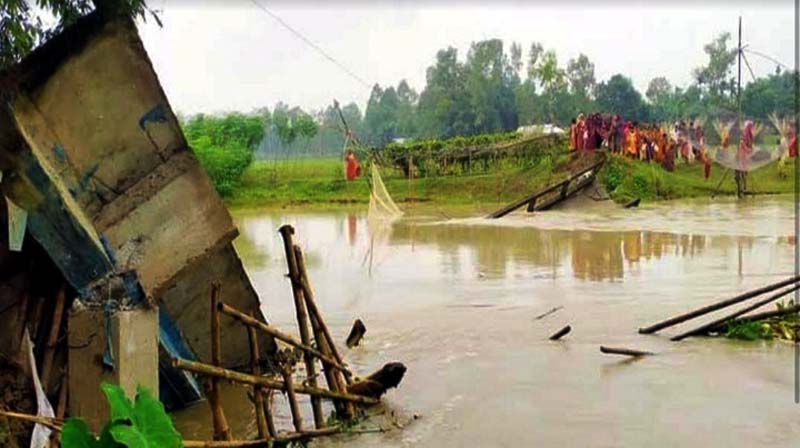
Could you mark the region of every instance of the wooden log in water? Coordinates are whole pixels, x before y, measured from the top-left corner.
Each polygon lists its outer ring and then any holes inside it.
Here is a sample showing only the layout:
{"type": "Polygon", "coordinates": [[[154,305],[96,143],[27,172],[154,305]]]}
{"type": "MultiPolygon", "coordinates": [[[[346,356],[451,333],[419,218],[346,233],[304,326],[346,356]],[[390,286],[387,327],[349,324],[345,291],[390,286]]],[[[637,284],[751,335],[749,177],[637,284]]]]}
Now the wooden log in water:
{"type": "Polygon", "coordinates": [[[321,429],[304,431],[300,433],[296,432],[280,434],[271,439],[231,441],[196,441],[188,440],[183,442],[184,448],[265,448],[292,442],[297,442],[314,438],[333,435],[342,432],[340,428],[335,426],[321,429]]]}
{"type": "Polygon", "coordinates": [[[739,303],[743,301],[800,281],[800,276],[796,276],[788,279],[746,292],[729,299],[714,303],[694,310],[674,317],[657,323],[648,327],[638,329],[640,334],[649,334],[681,323],[686,321],[732,305],[739,303]]]}
{"type": "Polygon", "coordinates": [[[356,319],[346,340],[346,347],[351,348],[358,346],[361,340],[366,332],[366,327],[361,319],[356,319]]]}
{"type": "MultiPolygon", "coordinates": [[[[295,254],[293,241],[294,229],[291,225],[282,225],[279,230],[283,240],[285,253],[293,295],[297,321],[302,345],[311,346],[310,339],[308,317],[306,305],[306,301],[303,296],[304,292],[295,254]]],[[[317,384],[317,374],[316,367],[313,356],[309,352],[305,351],[303,355],[309,386],[316,388],[317,384]]],[[[318,429],[324,427],[325,420],[322,409],[321,403],[318,397],[312,396],[311,401],[315,425],[318,429]]]]}
{"type": "MultiPolygon", "coordinates": [[[[212,417],[213,435],[214,440],[232,440],[231,432],[222,407],[219,396],[219,390],[218,377],[212,377],[210,381],[208,400],[211,410],[212,417]]],[[[213,282],[211,290],[211,357],[212,365],[219,368],[221,365],[221,331],[220,314],[217,306],[220,300],[220,293],[221,285],[217,282],[213,282]]]]}
{"type": "MultiPolygon", "coordinates": [[[[267,389],[286,391],[285,384],[281,381],[274,380],[263,376],[258,377],[240,372],[194,361],[191,361],[179,358],[172,358],[171,365],[175,368],[192,372],[197,374],[215,377],[242,384],[253,385],[260,385],[267,389]]],[[[312,396],[334,400],[339,399],[351,401],[360,404],[371,405],[379,403],[379,400],[365,396],[361,396],[351,393],[335,392],[320,388],[301,385],[295,385],[295,392],[312,396]]]]}
{"type": "Polygon", "coordinates": [[[348,392],[362,396],[369,396],[377,399],[385,393],[388,389],[397,387],[402,380],[407,369],[402,363],[396,362],[392,362],[386,364],[380,369],[362,380],[355,382],[348,386],[348,392]]]}
{"type": "Polygon", "coordinates": [[[735,312],[691,330],[678,335],[671,338],[672,341],[679,341],[688,337],[707,333],[710,329],[718,326],[722,326],[736,318],[774,301],[784,296],[800,289],[800,285],[794,285],[794,286],[784,289],[775,294],[769,296],[735,312]]]}
{"type": "MultiPolygon", "coordinates": [[[[264,408],[264,399],[263,388],[259,385],[253,385],[253,395],[254,411],[258,433],[260,439],[267,439],[271,437],[266,420],[264,408]]],[[[258,336],[254,327],[247,327],[250,352],[250,357],[251,373],[255,376],[261,376],[261,371],[259,351],[258,336]]]]}
{"type": "Polygon", "coordinates": [[[534,320],[540,320],[554,313],[563,308],[563,306],[557,306],[559,307],[555,307],[548,311],[535,317],[534,320]]]}
{"type": "Polygon", "coordinates": [[[340,364],[331,356],[325,354],[309,345],[304,344],[293,336],[286,334],[270,325],[260,321],[220,301],[218,308],[222,313],[235,319],[246,326],[259,330],[289,345],[309,353],[318,358],[325,364],[327,364],[337,369],[345,370],[345,367],[340,364]]]}
{"type": "Polygon", "coordinates": [[[550,336],[549,339],[554,341],[558,340],[569,333],[570,333],[571,329],[571,325],[566,325],[566,326],[562,328],[558,331],[550,336]]]}
{"type": "Polygon", "coordinates": [[[616,348],[612,347],[600,346],[600,351],[605,354],[625,355],[626,356],[638,357],[650,355],[655,354],[651,352],[625,348],[616,348]]]}

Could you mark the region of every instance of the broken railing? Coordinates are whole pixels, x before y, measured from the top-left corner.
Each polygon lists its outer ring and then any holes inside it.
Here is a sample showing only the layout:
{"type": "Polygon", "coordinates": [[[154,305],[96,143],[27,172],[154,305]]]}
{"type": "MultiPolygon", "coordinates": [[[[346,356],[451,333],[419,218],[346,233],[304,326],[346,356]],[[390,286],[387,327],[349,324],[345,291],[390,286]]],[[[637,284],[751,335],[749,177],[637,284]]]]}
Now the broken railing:
{"type": "Polygon", "coordinates": [[[299,339],[226,304],[220,297],[220,286],[216,282],[211,289],[211,364],[176,358],[172,359],[172,367],[209,377],[208,401],[211,408],[214,441],[185,441],[185,447],[203,447],[224,446],[228,447],[259,446],[308,439],[340,432],[339,425],[327,426],[323,415],[322,400],[332,400],[338,418],[345,420],[353,418],[356,414],[355,406],[375,405],[380,401],[376,397],[350,393],[347,386],[354,385],[353,376],[340,355],[315,301],[306,270],[302,249],[293,242],[294,229],[287,225],[280,228],[284,243],[299,330],[299,339]],[[251,386],[258,434],[258,440],[234,441],[219,398],[219,380],[223,380],[251,386]],[[249,374],[221,367],[221,349],[220,320],[222,315],[233,319],[247,327],[251,354],[249,374]],[[267,376],[262,374],[257,334],[260,330],[296,350],[288,349],[280,350],[275,354],[274,370],[267,376]],[[281,432],[275,429],[270,400],[273,390],[286,393],[293,424],[293,431],[281,432]],[[309,395],[315,428],[306,430],[297,398],[298,394],[309,395]],[[302,360],[305,366],[306,380],[300,384],[295,383],[293,373],[297,360],[294,355],[298,351],[302,353],[302,360]],[[317,382],[317,361],[321,364],[328,388],[321,388],[317,382]]]}

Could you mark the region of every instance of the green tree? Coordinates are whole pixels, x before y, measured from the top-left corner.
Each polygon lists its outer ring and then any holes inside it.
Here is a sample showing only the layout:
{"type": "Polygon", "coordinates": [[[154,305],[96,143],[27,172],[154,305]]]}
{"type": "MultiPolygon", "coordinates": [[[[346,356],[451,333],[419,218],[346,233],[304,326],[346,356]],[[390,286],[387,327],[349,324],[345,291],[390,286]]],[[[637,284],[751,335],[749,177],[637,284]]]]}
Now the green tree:
{"type": "Polygon", "coordinates": [[[562,96],[568,87],[567,79],[565,71],[559,67],[556,54],[554,50],[548,50],[543,54],[534,67],[533,72],[535,79],[538,79],[543,88],[542,96],[547,105],[547,117],[550,122],[556,122],[556,98],[562,96]]]}
{"type": "Polygon", "coordinates": [[[643,100],[641,95],[634,87],[630,79],[620,74],[615,74],[608,81],[600,83],[597,88],[597,105],[600,110],[610,113],[618,113],[627,119],[640,120],[645,120],[648,118],[646,105],[643,100]]]}
{"type": "Polygon", "coordinates": [[[239,113],[231,113],[220,117],[200,114],[188,120],[183,126],[187,141],[194,151],[218,192],[223,196],[231,194],[239,184],[243,173],[253,160],[255,149],[263,139],[265,134],[262,117],[255,115],[246,115],[239,113]]]}
{"type": "Polygon", "coordinates": [[[788,72],[778,72],[765,78],[760,78],[748,84],[743,90],[742,107],[746,116],[759,119],[766,120],[769,114],[774,112],[782,116],[794,115],[794,86],[795,78],[792,73],[788,72]]]}
{"type": "Polygon", "coordinates": [[[155,19],[160,25],[161,23],[156,13],[149,8],[144,0],[1,0],[0,5],[0,70],[5,68],[17,62],[25,56],[33,49],[67,26],[73,24],[77,19],[91,11],[93,3],[99,8],[119,10],[130,15],[135,18],[146,20],[148,15],[155,19]],[[42,18],[54,18],[56,22],[55,26],[47,26],[42,18]]]}
{"type": "Polygon", "coordinates": [[[420,135],[426,137],[451,137],[459,135],[468,135],[472,133],[472,123],[474,123],[474,114],[470,108],[471,100],[471,95],[466,86],[466,76],[464,66],[457,60],[457,50],[452,47],[437,52],[435,64],[426,70],[426,86],[420,95],[418,111],[420,118],[420,135]]]}
{"type": "Polygon", "coordinates": [[[730,33],[720,33],[714,40],[704,46],[704,51],[708,56],[708,63],[704,66],[696,68],[693,73],[698,85],[702,87],[710,107],[733,110],[735,105],[736,81],[733,76],[733,69],[737,54],[737,49],[727,47],[731,37],[730,33]]]}

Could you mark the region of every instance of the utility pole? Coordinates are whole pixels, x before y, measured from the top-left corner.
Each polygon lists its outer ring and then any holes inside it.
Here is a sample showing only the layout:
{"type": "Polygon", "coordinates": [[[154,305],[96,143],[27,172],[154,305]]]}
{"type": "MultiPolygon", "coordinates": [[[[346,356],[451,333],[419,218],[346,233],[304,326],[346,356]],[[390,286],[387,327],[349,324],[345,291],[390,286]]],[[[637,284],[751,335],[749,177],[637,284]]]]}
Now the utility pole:
{"type": "MultiPolygon", "coordinates": [[[[740,142],[742,135],[742,110],[741,99],[742,49],[742,19],[739,15],[738,32],[738,44],[737,48],[738,64],[737,100],[738,116],[738,127],[740,135],[740,142]]],[[[744,195],[745,172],[737,169],[735,173],[735,178],[737,194],[737,198],[742,198],[744,195]]],[[[737,157],[739,152],[737,150],[737,157]]]]}

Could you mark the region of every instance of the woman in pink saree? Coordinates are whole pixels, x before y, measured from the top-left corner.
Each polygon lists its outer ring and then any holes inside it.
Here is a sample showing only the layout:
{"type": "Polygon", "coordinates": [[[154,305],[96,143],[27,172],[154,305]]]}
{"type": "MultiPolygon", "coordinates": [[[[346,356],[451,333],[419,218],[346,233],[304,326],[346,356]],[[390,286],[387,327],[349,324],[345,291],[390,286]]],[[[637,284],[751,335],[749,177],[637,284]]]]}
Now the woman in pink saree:
{"type": "Polygon", "coordinates": [[[747,169],[749,159],[753,151],[754,138],[753,129],[754,123],[750,120],[745,121],[740,140],[737,156],[737,162],[740,171],[746,171],[747,169]]]}

